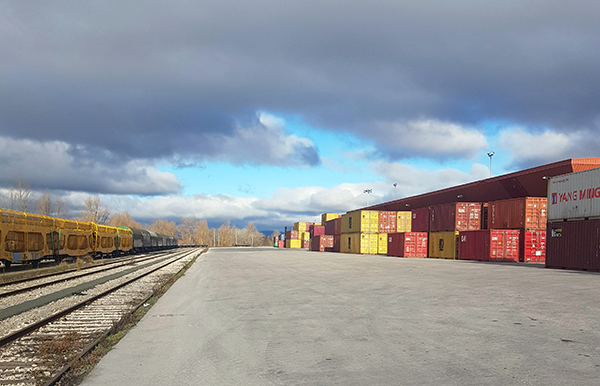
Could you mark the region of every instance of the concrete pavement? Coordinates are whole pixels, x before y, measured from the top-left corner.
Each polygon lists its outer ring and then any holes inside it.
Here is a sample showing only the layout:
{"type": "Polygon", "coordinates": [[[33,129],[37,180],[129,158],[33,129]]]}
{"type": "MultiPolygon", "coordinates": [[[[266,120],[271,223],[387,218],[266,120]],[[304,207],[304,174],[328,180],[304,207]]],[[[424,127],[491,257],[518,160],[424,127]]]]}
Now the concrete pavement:
{"type": "Polygon", "coordinates": [[[83,383],[87,386],[108,385],[489,385],[598,385],[600,379],[600,274],[553,270],[538,267],[428,259],[409,259],[312,252],[299,250],[215,248],[206,253],[159,301],[140,323],[105,357],[83,383]]]}

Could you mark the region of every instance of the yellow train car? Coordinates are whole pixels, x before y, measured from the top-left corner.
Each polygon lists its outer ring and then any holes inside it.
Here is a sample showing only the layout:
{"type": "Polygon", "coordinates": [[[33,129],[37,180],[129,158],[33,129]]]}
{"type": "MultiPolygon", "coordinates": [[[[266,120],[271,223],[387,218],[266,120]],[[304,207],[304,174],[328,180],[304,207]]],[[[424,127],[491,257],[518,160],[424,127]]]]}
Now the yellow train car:
{"type": "Polygon", "coordinates": [[[94,256],[127,253],[133,248],[133,235],[129,228],[119,228],[95,224],[91,222],[84,222],[55,218],[10,210],[0,209],[0,259],[7,267],[14,263],[29,263],[36,265],[41,259],[53,259],[59,261],[66,256],[76,257],[87,255],[94,256]]]}

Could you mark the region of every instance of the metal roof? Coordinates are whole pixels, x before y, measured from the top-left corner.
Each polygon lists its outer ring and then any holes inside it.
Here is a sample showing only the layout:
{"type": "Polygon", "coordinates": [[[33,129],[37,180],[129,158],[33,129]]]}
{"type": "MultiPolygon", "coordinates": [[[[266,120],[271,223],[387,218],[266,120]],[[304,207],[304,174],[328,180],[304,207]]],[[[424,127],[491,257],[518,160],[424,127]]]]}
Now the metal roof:
{"type": "Polygon", "coordinates": [[[358,210],[381,210],[400,211],[440,204],[454,202],[488,202],[498,200],[522,197],[545,197],[547,193],[547,178],[569,173],[581,171],[600,167],[600,158],[578,158],[569,159],[516,172],[456,186],[419,195],[404,198],[362,208],[358,210]]]}

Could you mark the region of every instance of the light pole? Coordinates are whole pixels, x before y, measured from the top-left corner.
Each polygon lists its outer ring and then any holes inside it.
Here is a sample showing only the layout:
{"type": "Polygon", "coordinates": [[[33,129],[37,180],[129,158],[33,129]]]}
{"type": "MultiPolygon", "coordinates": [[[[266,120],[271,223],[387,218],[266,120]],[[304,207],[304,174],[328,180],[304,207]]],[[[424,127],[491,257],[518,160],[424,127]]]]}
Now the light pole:
{"type": "Polygon", "coordinates": [[[367,206],[369,206],[369,196],[372,192],[372,189],[365,189],[363,192],[367,194],[367,206]]]}
{"type": "Polygon", "coordinates": [[[487,154],[490,159],[490,179],[492,176],[492,157],[493,157],[495,153],[492,151],[490,152],[487,153],[487,154]]]}
{"type": "Polygon", "coordinates": [[[396,193],[397,183],[393,183],[394,189],[394,199],[398,198],[397,197],[396,193]]]}

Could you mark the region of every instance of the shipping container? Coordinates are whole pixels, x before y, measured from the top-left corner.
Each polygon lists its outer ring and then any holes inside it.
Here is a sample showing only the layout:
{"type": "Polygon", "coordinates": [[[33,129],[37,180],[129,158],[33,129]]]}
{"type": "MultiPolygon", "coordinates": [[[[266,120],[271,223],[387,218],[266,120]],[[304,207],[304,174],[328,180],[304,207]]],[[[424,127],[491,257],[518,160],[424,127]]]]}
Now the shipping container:
{"type": "Polygon", "coordinates": [[[333,240],[333,236],[327,235],[319,235],[321,236],[316,236],[311,238],[310,243],[310,250],[313,251],[318,251],[323,252],[329,249],[332,249],[334,244],[333,240]]]}
{"type": "Polygon", "coordinates": [[[396,231],[397,227],[397,212],[393,211],[379,211],[378,228],[378,233],[392,233],[396,231]]]}
{"type": "Polygon", "coordinates": [[[489,202],[488,216],[489,228],[492,229],[545,229],[547,218],[547,197],[523,197],[519,198],[489,202]]]}
{"type": "Polygon", "coordinates": [[[600,217],[600,168],[553,177],[549,180],[548,189],[548,221],[560,221],[568,219],[584,219],[600,217]]]}
{"type": "Polygon", "coordinates": [[[595,271],[600,270],[600,220],[586,220],[584,221],[565,221],[548,223],[546,238],[546,247],[545,266],[551,268],[556,268],[595,271]]]}
{"type": "Polygon", "coordinates": [[[301,240],[293,239],[289,239],[285,241],[286,245],[284,246],[287,248],[298,249],[302,247],[302,242],[301,240]]]}
{"type": "Polygon", "coordinates": [[[340,235],[341,233],[341,225],[342,221],[341,217],[336,219],[330,220],[325,223],[325,234],[328,235],[340,235]]]}
{"type": "Polygon", "coordinates": [[[321,215],[321,225],[323,225],[328,221],[341,217],[339,214],[335,213],[325,213],[321,215]]]}
{"type": "Polygon", "coordinates": [[[375,233],[370,234],[366,233],[344,233],[341,235],[340,246],[340,251],[343,253],[366,254],[370,254],[375,255],[378,251],[378,235],[375,233]]]}
{"type": "Polygon", "coordinates": [[[285,241],[283,240],[279,240],[278,243],[278,247],[280,248],[284,248],[285,246],[285,241]]]}
{"type": "Polygon", "coordinates": [[[458,259],[467,260],[492,261],[506,261],[519,262],[519,238],[520,230],[505,229],[493,230],[465,231],[461,231],[459,235],[458,255],[458,259]]]}
{"type": "Polygon", "coordinates": [[[304,241],[309,241],[310,239],[310,233],[308,232],[298,232],[298,239],[304,241]]]}
{"type": "Polygon", "coordinates": [[[299,238],[299,232],[294,230],[290,231],[286,231],[285,235],[285,239],[288,240],[298,240],[299,238]]]}
{"type": "Polygon", "coordinates": [[[378,236],[378,254],[388,255],[387,254],[387,248],[388,242],[387,237],[388,233],[379,233],[378,236]]]}
{"type": "Polygon", "coordinates": [[[432,206],[430,212],[430,223],[429,227],[431,232],[458,231],[477,230],[481,230],[481,203],[476,203],[459,202],[432,206]]]}
{"type": "Polygon", "coordinates": [[[488,217],[489,211],[489,203],[483,203],[482,206],[482,229],[485,230],[490,229],[489,224],[489,215],[488,217]]]}
{"type": "Polygon", "coordinates": [[[339,234],[337,234],[333,236],[333,247],[331,250],[327,249],[326,250],[326,251],[331,252],[340,252],[341,248],[341,235],[339,234]]]}
{"type": "Polygon", "coordinates": [[[378,233],[379,215],[379,211],[353,211],[341,216],[341,233],[378,233]]]}
{"type": "Polygon", "coordinates": [[[307,222],[296,222],[295,224],[294,222],[293,229],[296,231],[303,232],[307,231],[307,222]]]}
{"type": "Polygon", "coordinates": [[[428,257],[432,258],[457,259],[457,250],[458,244],[457,240],[458,236],[458,232],[454,231],[450,232],[429,232],[429,252],[428,257]]]}
{"type": "Polygon", "coordinates": [[[430,210],[428,206],[423,208],[418,208],[411,211],[412,215],[411,224],[411,232],[429,232],[430,228],[429,226],[430,216],[430,210]]]}
{"type": "Polygon", "coordinates": [[[302,240],[302,244],[301,248],[304,249],[309,249],[310,247],[310,239],[306,239],[308,240],[302,240]]]}
{"type": "Polygon", "coordinates": [[[528,230],[522,229],[520,235],[519,246],[520,250],[519,255],[519,261],[524,262],[545,263],[546,237],[546,230],[528,230]]]}
{"type": "Polygon", "coordinates": [[[396,232],[392,232],[392,233],[403,232],[411,232],[412,228],[412,212],[410,211],[398,211],[397,214],[397,218],[396,222],[397,222],[396,232]]]}
{"type": "Polygon", "coordinates": [[[314,225],[310,227],[310,236],[311,238],[317,236],[324,235],[325,233],[325,226],[319,225],[314,225]]]}
{"type": "Polygon", "coordinates": [[[388,234],[388,249],[387,256],[424,258],[427,257],[428,251],[428,236],[427,232],[401,232],[399,233],[394,233],[388,234]]]}

